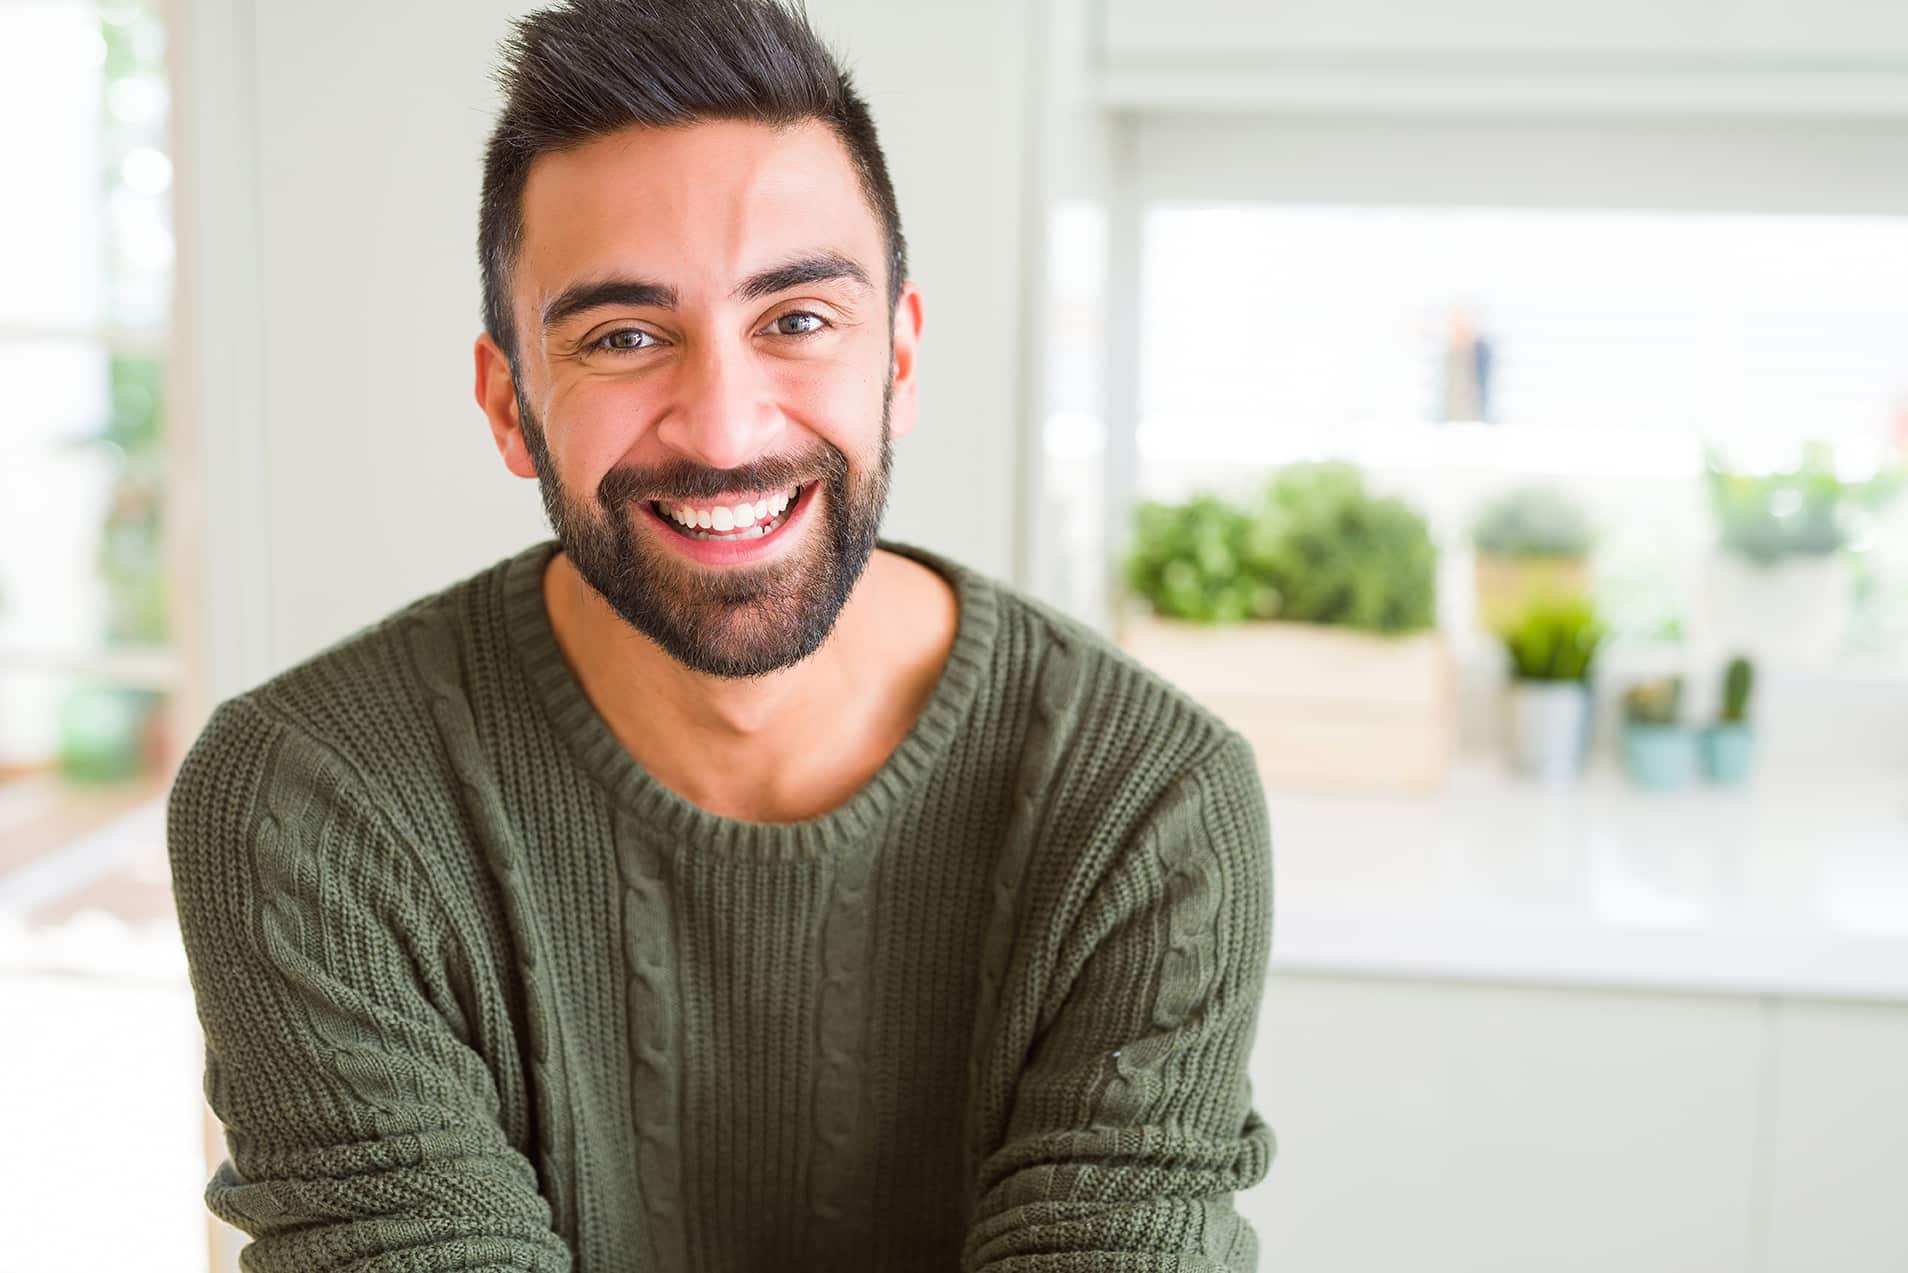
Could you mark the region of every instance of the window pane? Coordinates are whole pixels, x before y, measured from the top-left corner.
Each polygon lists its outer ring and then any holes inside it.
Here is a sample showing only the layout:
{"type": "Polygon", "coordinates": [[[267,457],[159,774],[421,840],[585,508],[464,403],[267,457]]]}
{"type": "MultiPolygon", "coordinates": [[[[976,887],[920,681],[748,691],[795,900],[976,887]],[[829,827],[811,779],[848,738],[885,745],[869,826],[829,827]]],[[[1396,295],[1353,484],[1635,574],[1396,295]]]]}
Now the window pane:
{"type": "MultiPolygon", "coordinates": [[[[50,341],[0,343],[0,382],[11,386],[8,403],[0,410],[0,651],[73,651],[100,639],[108,608],[97,561],[115,473],[111,450],[81,440],[104,429],[110,417],[110,357],[95,344],[50,341]]],[[[56,686],[36,676],[13,685],[0,718],[0,762],[45,761],[57,708],[56,686]]]]}
{"type": "Polygon", "coordinates": [[[41,1224],[7,1227],[6,1265],[52,1272],[129,1266],[171,1273],[207,1268],[205,1216],[193,1206],[208,1173],[194,1093],[200,1060],[165,867],[164,794],[184,741],[172,736],[170,687],[179,679],[167,621],[162,525],[163,352],[170,308],[172,253],[164,39],[152,8],[135,0],[0,0],[0,136],[15,180],[0,208],[0,550],[0,1016],[36,1043],[17,1091],[114,1089],[122,1098],[62,1105],[0,1098],[0,1120],[14,1152],[0,1156],[0,1197],[41,1224]],[[88,1231],[75,1178],[86,1169],[78,1150],[112,1140],[117,1173],[94,1184],[131,1207],[114,1233],[88,1231]],[[141,1040],[139,1076],[127,1072],[124,1038],[141,1040]]]}
{"type": "Polygon", "coordinates": [[[12,174],[32,174],[32,197],[0,199],[0,325],[76,325],[99,321],[105,297],[102,104],[107,45],[96,9],[87,4],[10,0],[0,5],[0,129],[12,174]]]}
{"type": "Polygon", "coordinates": [[[1141,452],[1151,457],[1281,461],[1328,449],[1347,432],[1480,417],[1519,430],[1572,430],[1644,472],[1695,464],[1698,438],[1715,437],[1741,456],[1779,463],[1806,437],[1826,439],[1856,467],[1880,460],[1908,403],[1908,219],[1441,208],[1265,207],[1155,209],[1146,221],[1141,452]],[[1484,345],[1488,411],[1467,385],[1454,390],[1454,352],[1473,352],[1484,345]]]}
{"type": "Polygon", "coordinates": [[[165,39],[162,25],[143,6],[123,3],[102,9],[100,27],[107,48],[104,130],[107,213],[110,227],[108,254],[109,312],[117,324],[138,327],[158,326],[168,320],[173,256],[171,217],[172,164],[167,151],[168,94],[164,74],[165,39]]]}

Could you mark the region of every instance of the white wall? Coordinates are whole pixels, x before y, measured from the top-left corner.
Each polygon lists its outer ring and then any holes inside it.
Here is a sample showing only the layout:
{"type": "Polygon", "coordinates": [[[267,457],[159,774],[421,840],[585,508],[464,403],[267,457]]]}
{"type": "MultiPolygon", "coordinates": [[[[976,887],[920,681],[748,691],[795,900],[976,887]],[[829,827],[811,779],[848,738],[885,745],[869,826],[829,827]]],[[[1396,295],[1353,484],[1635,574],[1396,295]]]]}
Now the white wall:
{"type": "MultiPolygon", "coordinates": [[[[208,704],[286,666],[411,599],[449,583],[548,533],[534,485],[505,472],[471,393],[470,344],[481,327],[474,244],[482,146],[496,105],[488,71],[509,17],[535,5],[463,0],[297,5],[269,0],[185,0],[179,13],[182,84],[182,320],[198,324],[185,371],[203,483],[205,623],[212,650],[208,704]]],[[[1002,577],[1014,575],[1021,346],[1020,287],[1027,9],[1015,0],[897,5],[861,0],[810,0],[813,23],[847,59],[873,109],[891,165],[925,311],[921,427],[898,444],[887,535],[940,549],[1002,577]]]]}

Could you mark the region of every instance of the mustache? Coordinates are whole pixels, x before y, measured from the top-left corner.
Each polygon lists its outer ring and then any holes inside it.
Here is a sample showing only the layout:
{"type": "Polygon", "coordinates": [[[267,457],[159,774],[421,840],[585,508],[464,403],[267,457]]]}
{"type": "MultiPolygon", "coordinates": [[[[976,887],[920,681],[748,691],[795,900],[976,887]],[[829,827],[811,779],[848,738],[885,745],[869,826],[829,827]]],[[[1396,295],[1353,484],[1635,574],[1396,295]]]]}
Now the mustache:
{"type": "Polygon", "coordinates": [[[613,512],[639,501],[699,501],[758,491],[784,489],[819,481],[833,485],[845,479],[848,469],[846,457],[833,446],[824,446],[811,455],[766,457],[735,468],[713,469],[687,464],[612,468],[598,484],[598,499],[604,508],[613,512]]]}

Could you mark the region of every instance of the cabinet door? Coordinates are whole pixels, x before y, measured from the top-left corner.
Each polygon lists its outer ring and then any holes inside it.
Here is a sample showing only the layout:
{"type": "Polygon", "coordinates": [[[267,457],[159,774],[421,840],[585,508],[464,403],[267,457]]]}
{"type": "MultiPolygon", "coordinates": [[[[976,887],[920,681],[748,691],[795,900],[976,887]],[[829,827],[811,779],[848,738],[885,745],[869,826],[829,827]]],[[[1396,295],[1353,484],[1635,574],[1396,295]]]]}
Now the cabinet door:
{"type": "Polygon", "coordinates": [[[1275,971],[1261,1013],[1252,1067],[1254,1103],[1275,1131],[1278,1149],[1267,1179],[1238,1200],[1260,1235],[1264,1268],[1346,1273],[1405,1268],[1420,1273],[1532,1272],[1735,1273],[1746,1268],[1761,1022],[1753,999],[1290,976],[1275,971]]]}
{"type": "Polygon", "coordinates": [[[1105,56],[1112,66],[1174,61],[1292,63],[1352,62],[1396,67],[1440,63],[1487,70],[1507,59],[1565,70],[1666,67],[1701,73],[1722,64],[1867,65],[1908,54],[1908,7],[1879,0],[1822,0],[1776,4],[1742,0],[1604,0],[1597,4],[1532,4],[1525,0],[1330,0],[1181,0],[1166,6],[1151,0],[1105,0],[1105,56]]]}
{"type": "Polygon", "coordinates": [[[1908,1006],[1782,1001],[1771,1067],[1773,1099],[1766,1155],[1768,1190],[1767,1273],[1897,1273],[1908,1268],[1908,1066],[1908,1006]]]}

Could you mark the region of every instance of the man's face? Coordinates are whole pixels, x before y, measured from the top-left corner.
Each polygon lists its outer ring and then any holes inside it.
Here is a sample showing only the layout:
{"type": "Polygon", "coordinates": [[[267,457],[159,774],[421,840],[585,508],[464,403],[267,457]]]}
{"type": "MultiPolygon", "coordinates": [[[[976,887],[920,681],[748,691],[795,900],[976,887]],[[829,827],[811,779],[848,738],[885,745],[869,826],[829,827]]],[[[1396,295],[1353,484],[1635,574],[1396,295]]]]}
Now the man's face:
{"type": "Polygon", "coordinates": [[[723,121],[662,130],[634,129],[535,161],[525,191],[526,242],[512,281],[518,328],[514,401],[523,444],[559,544],[582,577],[628,622],[688,668],[720,677],[755,677],[798,663],[825,640],[873,551],[888,493],[892,437],[913,424],[911,391],[902,428],[894,428],[896,331],[886,300],[885,240],[842,144],[819,122],[778,133],[764,125],[723,121]],[[742,530],[744,505],[767,515],[742,530]],[[714,517],[690,530],[697,508],[714,517]]]}

